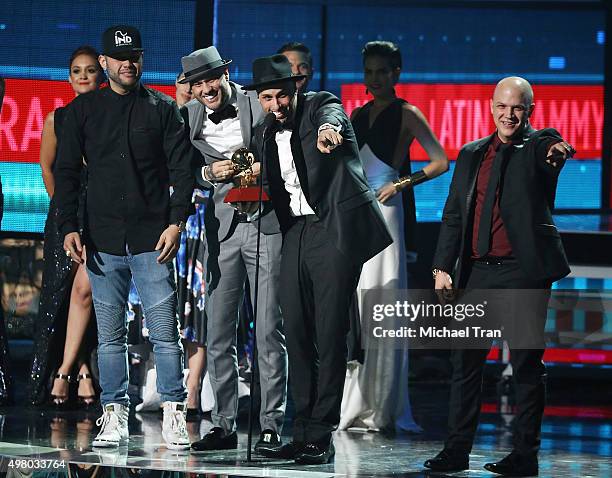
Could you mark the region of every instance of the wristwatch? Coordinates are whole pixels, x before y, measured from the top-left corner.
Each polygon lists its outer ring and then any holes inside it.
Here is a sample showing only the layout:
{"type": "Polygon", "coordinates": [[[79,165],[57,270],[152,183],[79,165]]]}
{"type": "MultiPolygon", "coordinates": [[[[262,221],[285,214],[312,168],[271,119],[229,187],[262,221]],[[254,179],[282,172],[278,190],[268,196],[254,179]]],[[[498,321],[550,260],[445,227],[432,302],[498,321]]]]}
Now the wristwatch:
{"type": "Polygon", "coordinates": [[[173,224],[174,225],[178,227],[180,233],[184,232],[186,229],[186,224],[184,221],[180,221],[173,224]]]}

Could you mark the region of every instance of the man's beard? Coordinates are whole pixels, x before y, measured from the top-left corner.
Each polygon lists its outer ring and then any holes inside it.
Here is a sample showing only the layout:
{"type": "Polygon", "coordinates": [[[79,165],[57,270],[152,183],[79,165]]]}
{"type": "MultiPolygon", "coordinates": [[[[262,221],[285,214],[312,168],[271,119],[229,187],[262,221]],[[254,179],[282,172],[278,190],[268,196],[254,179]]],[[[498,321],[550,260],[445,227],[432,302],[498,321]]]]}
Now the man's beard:
{"type": "Polygon", "coordinates": [[[128,90],[134,89],[138,84],[142,74],[142,72],[138,75],[134,77],[133,83],[126,83],[121,77],[119,73],[115,74],[109,70],[106,72],[107,76],[120,86],[128,90]]]}

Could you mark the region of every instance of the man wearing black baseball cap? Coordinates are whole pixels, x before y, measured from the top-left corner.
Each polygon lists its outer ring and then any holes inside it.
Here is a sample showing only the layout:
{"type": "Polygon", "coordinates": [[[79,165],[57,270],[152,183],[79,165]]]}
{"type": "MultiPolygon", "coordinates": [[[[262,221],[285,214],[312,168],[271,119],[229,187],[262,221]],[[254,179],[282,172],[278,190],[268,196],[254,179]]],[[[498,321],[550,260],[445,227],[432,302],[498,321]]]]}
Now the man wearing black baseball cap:
{"type": "Polygon", "coordinates": [[[106,29],[102,37],[103,49],[99,59],[101,65],[109,79],[112,86],[126,92],[136,88],[142,75],[143,51],[140,34],[136,28],[126,25],[120,25],[106,29]]]}
{"type": "Polygon", "coordinates": [[[55,195],[60,213],[59,225],[64,235],[64,250],[77,263],[87,263],[98,327],[98,357],[103,414],[98,423],[102,428],[92,444],[96,447],[113,447],[128,439],[128,380],[125,311],[126,300],[132,278],[138,290],[144,307],[157,367],[157,388],[164,402],[162,435],[169,449],[187,449],[190,445],[185,426],[186,392],[183,383],[182,349],[179,339],[176,315],[177,301],[172,260],[178,249],[180,233],[184,228],[190,205],[194,182],[191,170],[192,148],[184,132],[184,125],[175,103],[167,96],[141,85],[143,51],[139,30],[127,25],[117,25],[106,30],[102,36],[103,52],[99,60],[109,79],[109,86],[77,97],[67,112],[58,154],[63,160],[57,162],[55,195]],[[88,164],[88,186],[83,241],[87,248],[86,257],[77,223],[77,206],[83,157],[88,164]],[[171,184],[174,192],[168,195],[171,184]]]}

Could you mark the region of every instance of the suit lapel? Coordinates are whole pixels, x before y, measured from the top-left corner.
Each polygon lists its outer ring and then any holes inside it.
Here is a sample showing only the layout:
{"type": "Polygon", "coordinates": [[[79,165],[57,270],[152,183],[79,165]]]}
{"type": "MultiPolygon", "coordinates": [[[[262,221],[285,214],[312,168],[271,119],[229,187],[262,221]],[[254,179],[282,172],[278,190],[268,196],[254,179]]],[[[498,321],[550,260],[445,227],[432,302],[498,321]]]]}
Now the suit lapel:
{"type": "Polygon", "coordinates": [[[308,201],[310,198],[307,172],[305,159],[301,143],[299,131],[303,116],[304,102],[305,98],[302,94],[298,94],[294,125],[290,139],[291,149],[296,169],[300,182],[301,187],[305,195],[308,201]]]}
{"type": "Polygon", "coordinates": [[[269,184],[275,186],[283,183],[278,157],[278,153],[274,154],[270,154],[270,148],[276,148],[275,140],[275,134],[267,134],[263,139],[263,156],[266,162],[266,174],[269,184]]]}
{"type": "Polygon", "coordinates": [[[483,138],[475,148],[469,167],[468,175],[466,209],[469,213],[472,203],[479,169],[488,146],[493,138],[493,134],[487,137],[483,138]]]}
{"type": "Polygon", "coordinates": [[[469,180],[468,185],[475,181],[479,167],[484,157],[485,152],[493,137],[493,135],[483,138],[480,142],[476,147],[470,164],[469,175],[469,180]]]}
{"type": "Polygon", "coordinates": [[[252,114],[250,100],[248,96],[237,89],[236,84],[230,82],[230,84],[234,94],[236,94],[237,104],[242,137],[243,139],[243,146],[248,148],[250,144],[251,140],[252,114]]]}
{"type": "Polygon", "coordinates": [[[191,136],[191,140],[199,139],[199,136],[202,130],[205,119],[205,109],[197,100],[193,100],[196,101],[195,105],[193,109],[193,115],[190,134],[191,136]]]}

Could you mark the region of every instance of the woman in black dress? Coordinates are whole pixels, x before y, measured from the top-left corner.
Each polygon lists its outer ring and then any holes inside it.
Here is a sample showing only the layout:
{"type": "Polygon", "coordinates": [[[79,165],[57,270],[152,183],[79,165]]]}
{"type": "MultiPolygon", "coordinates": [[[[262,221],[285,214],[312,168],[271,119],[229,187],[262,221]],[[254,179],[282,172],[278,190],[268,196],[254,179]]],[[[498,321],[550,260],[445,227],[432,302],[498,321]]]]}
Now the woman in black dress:
{"type": "MultiPolygon", "coordinates": [[[[95,347],[95,328],[91,318],[93,314],[90,283],[84,266],[72,262],[63,249],[63,237],[58,227],[58,210],[53,198],[55,184],[53,172],[63,124],[65,107],[60,107],[46,117],[43,128],[40,151],[40,161],[44,183],[51,201],[44,234],[44,261],[43,280],[35,341],[34,355],[30,375],[30,399],[33,404],[40,404],[45,402],[49,393],[55,406],[64,406],[68,403],[71,383],[78,382],[77,395],[80,406],[91,406],[95,401],[96,395],[89,360],[91,353],[95,347]]],[[[69,81],[76,96],[97,89],[102,79],[102,71],[98,61],[98,54],[91,46],[81,46],[71,54],[69,81]]],[[[86,167],[83,171],[79,210],[80,226],[82,231],[86,181],[86,167]]]]}

